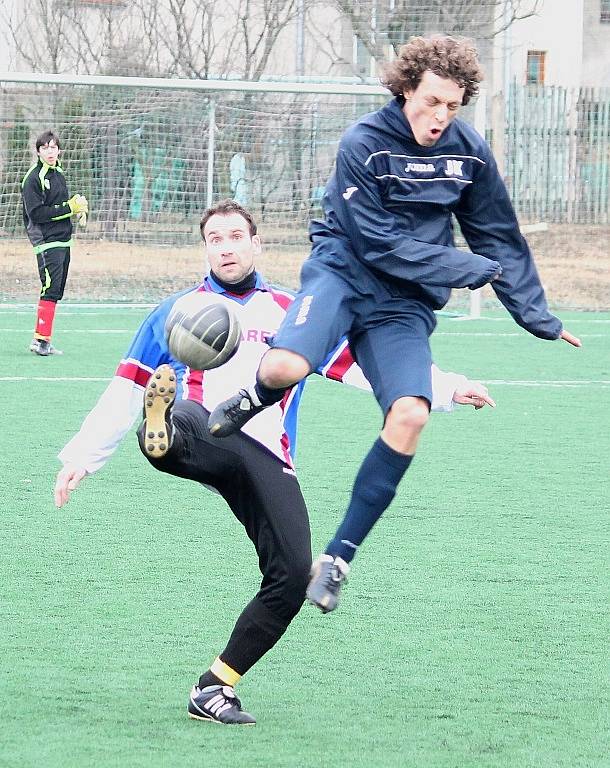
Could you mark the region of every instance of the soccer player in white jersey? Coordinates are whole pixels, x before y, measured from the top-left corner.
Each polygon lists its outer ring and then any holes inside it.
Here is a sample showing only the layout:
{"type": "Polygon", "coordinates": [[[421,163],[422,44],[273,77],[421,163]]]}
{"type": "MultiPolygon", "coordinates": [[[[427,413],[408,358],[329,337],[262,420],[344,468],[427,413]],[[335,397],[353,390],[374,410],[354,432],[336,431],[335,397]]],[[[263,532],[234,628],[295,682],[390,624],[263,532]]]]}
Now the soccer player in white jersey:
{"type": "MultiPolygon", "coordinates": [[[[256,270],[255,261],[262,247],[251,213],[232,200],[225,200],[204,213],[200,225],[211,273],[194,290],[214,293],[220,302],[229,302],[242,328],[242,340],[237,352],[224,366],[205,372],[190,369],[170,355],[164,332],[165,320],[176,298],[185,292],[171,296],[154,309],[141,325],[111,382],[76,434],[58,454],[63,464],[55,483],[55,503],[60,508],[83,479],[103,467],[142,410],[144,399],[152,402],[137,433],[141,450],[156,469],[213,487],[222,495],[254,544],[263,578],[258,592],[240,615],[226,646],[193,687],[187,707],[190,717],[227,724],[253,724],[256,720],[242,708],[233,686],[279,640],[303,603],[312,560],[308,516],[294,468],[296,415],[303,384],[288,390],[285,397],[242,431],[220,442],[209,435],[208,412],[240,383],[246,384],[254,374],[270,338],[281,323],[293,299],[290,293],[270,287],[256,270]]],[[[451,410],[455,402],[481,407],[494,404],[483,385],[456,374],[444,373],[433,367],[434,409],[451,410]]],[[[368,385],[344,341],[339,343],[318,370],[326,377],[368,389],[368,385]]]]}

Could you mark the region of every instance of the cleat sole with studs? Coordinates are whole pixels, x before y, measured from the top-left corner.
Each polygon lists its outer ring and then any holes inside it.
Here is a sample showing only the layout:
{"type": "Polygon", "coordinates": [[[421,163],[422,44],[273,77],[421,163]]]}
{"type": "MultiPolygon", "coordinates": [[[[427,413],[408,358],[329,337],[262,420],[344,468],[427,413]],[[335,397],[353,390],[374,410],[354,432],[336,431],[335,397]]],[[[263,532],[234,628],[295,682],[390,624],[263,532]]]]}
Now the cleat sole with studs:
{"type": "Polygon", "coordinates": [[[170,441],[167,432],[167,425],[169,421],[168,412],[172,407],[176,393],[176,376],[170,365],[163,365],[156,369],[148,383],[145,393],[144,415],[146,424],[144,446],[146,454],[152,458],[162,458],[167,452],[170,446],[170,441]]]}

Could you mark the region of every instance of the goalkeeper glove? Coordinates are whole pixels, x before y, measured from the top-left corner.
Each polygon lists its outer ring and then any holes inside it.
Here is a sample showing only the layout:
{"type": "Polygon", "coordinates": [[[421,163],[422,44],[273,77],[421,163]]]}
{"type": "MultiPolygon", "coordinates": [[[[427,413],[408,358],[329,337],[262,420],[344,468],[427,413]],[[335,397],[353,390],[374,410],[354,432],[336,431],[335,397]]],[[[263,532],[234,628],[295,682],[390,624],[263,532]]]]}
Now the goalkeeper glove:
{"type": "Polygon", "coordinates": [[[82,195],[76,194],[67,201],[69,207],[72,214],[73,215],[84,213],[88,213],[88,203],[86,197],[82,195]]]}
{"type": "Polygon", "coordinates": [[[86,227],[87,221],[87,212],[83,212],[77,215],[77,219],[79,226],[83,228],[86,227]]]}

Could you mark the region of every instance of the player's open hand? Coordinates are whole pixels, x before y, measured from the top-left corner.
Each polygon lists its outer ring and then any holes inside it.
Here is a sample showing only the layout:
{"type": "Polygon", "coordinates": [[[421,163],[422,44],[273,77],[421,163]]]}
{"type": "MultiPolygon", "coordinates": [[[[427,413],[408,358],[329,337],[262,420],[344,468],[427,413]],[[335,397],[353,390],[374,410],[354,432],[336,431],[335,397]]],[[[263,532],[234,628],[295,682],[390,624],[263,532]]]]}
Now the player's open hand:
{"type": "Polygon", "coordinates": [[[559,338],[578,348],[582,347],[582,341],[564,329],[561,333],[559,338]]]}
{"type": "Polygon", "coordinates": [[[77,488],[83,478],[87,475],[87,471],[83,468],[74,465],[66,464],[58,473],[56,480],[54,491],[55,506],[59,508],[63,506],[69,499],[71,492],[77,488]]]}
{"type": "Polygon", "coordinates": [[[471,405],[477,410],[483,408],[486,404],[495,409],[497,403],[489,396],[487,388],[480,381],[472,381],[468,380],[464,384],[457,387],[453,396],[453,401],[459,404],[467,405],[471,405]]]}

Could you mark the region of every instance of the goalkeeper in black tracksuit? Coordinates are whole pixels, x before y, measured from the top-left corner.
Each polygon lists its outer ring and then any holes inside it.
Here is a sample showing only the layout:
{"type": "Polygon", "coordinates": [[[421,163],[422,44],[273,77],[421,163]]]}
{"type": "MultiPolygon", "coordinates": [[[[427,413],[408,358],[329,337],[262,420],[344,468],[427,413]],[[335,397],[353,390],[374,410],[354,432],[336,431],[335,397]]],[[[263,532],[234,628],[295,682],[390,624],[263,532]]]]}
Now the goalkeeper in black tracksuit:
{"type": "Polygon", "coordinates": [[[23,213],[25,228],[36,255],[41,285],[34,336],[29,349],[40,357],[62,353],[51,344],[56,304],[63,297],[70,261],[70,248],[72,244],[72,217],[76,216],[81,224],[85,224],[89,205],[83,195],[69,196],[68,188],[59,160],[60,145],[59,138],[51,131],[45,131],[36,140],[37,161],[28,171],[22,181],[23,213]]]}

